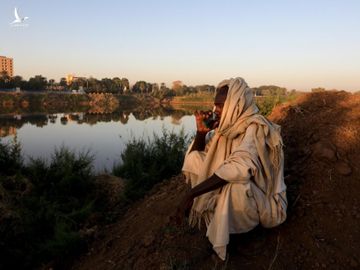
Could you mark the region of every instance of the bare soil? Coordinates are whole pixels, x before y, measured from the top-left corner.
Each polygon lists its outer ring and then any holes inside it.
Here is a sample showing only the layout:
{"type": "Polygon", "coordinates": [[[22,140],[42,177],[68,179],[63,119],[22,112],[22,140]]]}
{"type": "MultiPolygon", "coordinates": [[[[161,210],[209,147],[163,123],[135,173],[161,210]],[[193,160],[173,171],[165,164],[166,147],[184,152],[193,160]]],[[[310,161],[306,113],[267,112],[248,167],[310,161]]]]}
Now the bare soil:
{"type": "Polygon", "coordinates": [[[185,224],[177,227],[171,218],[182,196],[188,189],[181,176],[177,176],[156,186],[147,197],[131,206],[127,212],[117,223],[107,227],[97,234],[97,238],[88,252],[73,265],[71,269],[219,269],[360,269],[360,196],[360,96],[344,92],[306,93],[290,104],[283,104],[275,109],[269,118],[282,126],[282,134],[285,146],[285,178],[288,189],[289,208],[287,221],[280,226],[272,229],[264,229],[259,227],[248,233],[231,237],[230,252],[227,261],[220,263],[212,254],[211,246],[205,235],[205,229],[191,228],[185,224]]]}

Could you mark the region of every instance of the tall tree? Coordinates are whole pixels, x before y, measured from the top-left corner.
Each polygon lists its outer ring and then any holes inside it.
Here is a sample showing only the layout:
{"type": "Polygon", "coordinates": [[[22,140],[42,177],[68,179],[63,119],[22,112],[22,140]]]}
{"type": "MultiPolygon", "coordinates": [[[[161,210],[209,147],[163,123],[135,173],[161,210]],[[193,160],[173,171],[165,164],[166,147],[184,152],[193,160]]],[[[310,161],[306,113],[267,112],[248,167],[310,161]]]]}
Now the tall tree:
{"type": "Polygon", "coordinates": [[[47,79],[41,75],[36,75],[35,77],[31,77],[28,82],[27,85],[27,90],[34,91],[41,91],[45,90],[48,83],[47,84],[47,79]]]}
{"type": "Polygon", "coordinates": [[[121,81],[122,81],[123,91],[127,92],[128,91],[130,90],[130,84],[128,79],[126,78],[122,78],[121,81]]]}
{"type": "Polygon", "coordinates": [[[115,92],[121,94],[123,93],[123,88],[122,81],[119,77],[115,77],[112,79],[113,85],[114,89],[115,87],[115,92]]]}
{"type": "Polygon", "coordinates": [[[62,77],[60,80],[60,84],[59,82],[60,86],[67,87],[67,83],[66,78],[62,77]]]}

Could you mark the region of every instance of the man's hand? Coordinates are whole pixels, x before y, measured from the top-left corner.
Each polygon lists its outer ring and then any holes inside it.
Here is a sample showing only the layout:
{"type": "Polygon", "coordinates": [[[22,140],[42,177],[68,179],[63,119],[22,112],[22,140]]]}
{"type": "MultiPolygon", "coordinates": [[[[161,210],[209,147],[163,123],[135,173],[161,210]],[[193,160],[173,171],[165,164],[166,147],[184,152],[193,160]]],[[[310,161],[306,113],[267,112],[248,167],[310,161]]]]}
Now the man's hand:
{"type": "Polygon", "coordinates": [[[207,179],[190,190],[185,196],[179,205],[177,209],[175,219],[177,224],[180,225],[184,222],[184,217],[188,217],[192,208],[194,199],[199,196],[205,193],[221,188],[225,185],[229,183],[228,182],[219,177],[215,174],[212,175],[212,176],[207,179]]]}
{"type": "Polygon", "coordinates": [[[204,122],[205,121],[212,115],[212,111],[198,111],[196,110],[194,114],[195,115],[197,130],[197,132],[204,133],[206,133],[210,131],[213,127],[210,128],[205,125],[204,122]]]}
{"type": "Polygon", "coordinates": [[[184,218],[189,216],[193,203],[194,198],[193,197],[191,194],[192,193],[187,193],[179,205],[177,209],[176,218],[176,222],[179,226],[180,225],[184,222],[184,218]]]}
{"type": "Polygon", "coordinates": [[[194,115],[195,115],[196,120],[197,130],[196,136],[192,147],[189,152],[196,150],[197,151],[204,151],[205,147],[206,141],[205,142],[206,135],[210,130],[215,129],[219,124],[219,120],[216,116],[215,121],[211,121],[211,127],[207,127],[204,122],[205,121],[214,113],[211,111],[203,112],[205,111],[195,111],[194,115]]]}

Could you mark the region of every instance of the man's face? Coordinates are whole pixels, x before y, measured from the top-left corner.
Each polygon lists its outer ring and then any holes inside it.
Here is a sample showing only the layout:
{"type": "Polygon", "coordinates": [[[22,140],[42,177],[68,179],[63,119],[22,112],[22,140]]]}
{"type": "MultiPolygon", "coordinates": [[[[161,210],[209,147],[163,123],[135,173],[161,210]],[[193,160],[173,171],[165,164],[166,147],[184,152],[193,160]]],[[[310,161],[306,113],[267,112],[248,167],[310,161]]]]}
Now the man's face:
{"type": "Polygon", "coordinates": [[[216,102],[214,103],[215,107],[215,111],[214,111],[218,118],[220,119],[221,118],[222,110],[223,112],[224,103],[220,103],[216,102]]]}
{"type": "Polygon", "coordinates": [[[218,91],[215,97],[214,103],[215,107],[215,112],[217,115],[219,119],[220,119],[223,109],[227,94],[228,90],[226,89],[220,89],[220,91],[218,91]]]}

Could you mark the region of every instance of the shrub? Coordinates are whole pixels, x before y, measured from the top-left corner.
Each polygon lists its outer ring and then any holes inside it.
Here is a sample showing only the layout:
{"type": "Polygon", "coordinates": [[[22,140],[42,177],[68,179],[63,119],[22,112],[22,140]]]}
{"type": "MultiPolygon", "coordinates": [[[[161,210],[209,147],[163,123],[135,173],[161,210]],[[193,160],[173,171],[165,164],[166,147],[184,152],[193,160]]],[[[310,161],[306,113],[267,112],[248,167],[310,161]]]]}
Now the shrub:
{"type": "Polygon", "coordinates": [[[182,130],[179,135],[163,130],[162,136],[158,136],[154,134],[152,139],[147,140],[143,139],[133,139],[127,143],[125,150],[121,155],[122,159],[122,163],[114,166],[113,171],[114,175],[122,177],[126,179],[125,190],[125,198],[129,200],[134,200],[141,197],[156,184],[180,172],[186,148],[189,142],[188,136],[182,130]]]}
{"type": "Polygon", "coordinates": [[[5,176],[0,178],[0,237],[0,264],[0,268],[13,269],[34,268],[43,262],[47,262],[56,258],[60,258],[59,263],[64,263],[66,257],[82,250],[86,243],[81,238],[79,232],[89,215],[94,211],[95,203],[95,188],[92,167],[93,157],[86,153],[77,154],[63,147],[56,150],[49,164],[40,159],[32,160],[25,166],[20,166],[21,162],[18,147],[0,144],[2,164],[6,164],[11,168],[19,168],[15,176],[5,176]]]}
{"type": "Polygon", "coordinates": [[[15,135],[14,140],[11,144],[3,144],[0,140],[0,169],[1,167],[0,175],[12,175],[19,171],[22,168],[23,164],[23,160],[21,156],[21,146],[19,142],[18,143],[17,138],[15,135]]]}
{"type": "Polygon", "coordinates": [[[267,96],[259,97],[256,98],[256,103],[262,115],[267,116],[271,113],[275,106],[285,102],[290,102],[294,100],[298,97],[300,93],[295,91],[291,91],[289,94],[285,95],[271,95],[267,96]]]}

